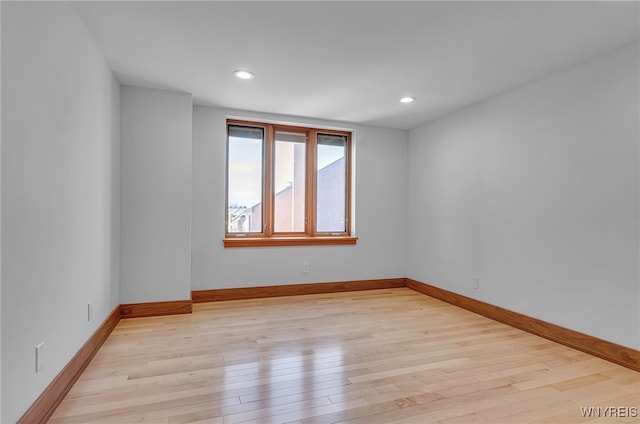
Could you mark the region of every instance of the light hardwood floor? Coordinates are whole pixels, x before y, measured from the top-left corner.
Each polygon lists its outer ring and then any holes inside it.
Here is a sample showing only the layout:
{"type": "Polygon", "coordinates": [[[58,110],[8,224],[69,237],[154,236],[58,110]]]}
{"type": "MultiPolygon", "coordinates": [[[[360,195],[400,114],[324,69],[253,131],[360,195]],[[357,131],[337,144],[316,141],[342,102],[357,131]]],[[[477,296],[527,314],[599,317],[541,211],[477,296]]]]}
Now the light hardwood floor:
{"type": "Polygon", "coordinates": [[[121,321],[52,417],[50,423],[263,423],[446,423],[521,423],[640,422],[639,417],[583,418],[580,407],[605,407],[640,408],[640,374],[625,368],[485,318],[405,288],[196,304],[192,315],[129,319],[121,321]]]}

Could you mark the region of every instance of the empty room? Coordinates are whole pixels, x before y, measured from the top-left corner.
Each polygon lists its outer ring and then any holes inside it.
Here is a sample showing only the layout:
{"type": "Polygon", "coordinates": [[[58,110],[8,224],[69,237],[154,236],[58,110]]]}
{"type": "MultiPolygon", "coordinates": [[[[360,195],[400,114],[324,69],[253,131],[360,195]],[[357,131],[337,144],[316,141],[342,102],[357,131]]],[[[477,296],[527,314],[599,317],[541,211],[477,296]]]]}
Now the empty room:
{"type": "Polygon", "coordinates": [[[331,423],[640,423],[640,1],[7,1],[1,0],[0,423],[326,424],[331,423]]]}

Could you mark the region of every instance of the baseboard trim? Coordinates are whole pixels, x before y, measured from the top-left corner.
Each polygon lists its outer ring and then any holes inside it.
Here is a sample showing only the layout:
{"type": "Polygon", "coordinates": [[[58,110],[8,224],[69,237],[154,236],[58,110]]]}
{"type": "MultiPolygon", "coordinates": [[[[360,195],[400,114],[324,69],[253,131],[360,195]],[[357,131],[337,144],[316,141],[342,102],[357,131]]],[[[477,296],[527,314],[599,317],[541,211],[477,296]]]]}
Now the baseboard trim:
{"type": "Polygon", "coordinates": [[[584,352],[636,371],[640,371],[640,351],[610,342],[515,312],[433,286],[410,279],[406,279],[406,286],[416,291],[494,320],[584,352]]]}
{"type": "Polygon", "coordinates": [[[111,333],[118,323],[120,319],[120,306],[117,306],[54,379],[25,413],[16,423],[23,424],[46,423],[61,402],[111,333]]]}
{"type": "Polygon", "coordinates": [[[315,283],[284,285],[252,287],[240,288],[203,290],[195,290],[191,292],[192,302],[197,303],[236,300],[299,295],[330,293],[365,290],[397,288],[406,286],[406,278],[391,278],[387,279],[361,280],[336,282],[315,283]]]}
{"type": "Polygon", "coordinates": [[[177,301],[171,301],[151,302],[124,304],[120,305],[120,314],[123,319],[127,318],[150,317],[167,315],[188,314],[192,313],[192,300],[179,300],[177,301]]]}

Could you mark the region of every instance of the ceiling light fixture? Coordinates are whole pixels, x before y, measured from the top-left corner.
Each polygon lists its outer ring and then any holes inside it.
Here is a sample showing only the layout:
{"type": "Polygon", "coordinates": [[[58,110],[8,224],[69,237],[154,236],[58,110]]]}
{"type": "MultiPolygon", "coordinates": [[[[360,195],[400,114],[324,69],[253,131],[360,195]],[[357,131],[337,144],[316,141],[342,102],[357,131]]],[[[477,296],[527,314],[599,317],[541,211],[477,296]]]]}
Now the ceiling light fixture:
{"type": "Polygon", "coordinates": [[[254,79],[255,75],[251,72],[247,70],[237,70],[233,72],[234,76],[240,79],[247,80],[254,79]]]}
{"type": "Polygon", "coordinates": [[[416,100],[416,98],[415,97],[407,96],[400,99],[401,104],[402,103],[410,103],[416,100]]]}

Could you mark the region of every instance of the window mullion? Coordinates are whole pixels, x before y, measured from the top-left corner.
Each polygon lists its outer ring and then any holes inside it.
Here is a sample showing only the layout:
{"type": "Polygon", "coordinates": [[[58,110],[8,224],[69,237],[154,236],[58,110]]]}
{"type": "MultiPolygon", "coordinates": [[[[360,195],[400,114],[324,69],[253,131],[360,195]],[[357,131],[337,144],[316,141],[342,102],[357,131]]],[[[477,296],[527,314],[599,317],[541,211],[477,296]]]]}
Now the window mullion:
{"type": "Polygon", "coordinates": [[[307,227],[307,234],[310,236],[316,236],[316,154],[316,130],[311,129],[308,131],[307,142],[307,148],[308,152],[307,157],[306,171],[307,179],[306,181],[307,185],[306,189],[308,194],[306,213],[307,227]]]}
{"type": "Polygon", "coordinates": [[[263,212],[264,226],[264,236],[269,237],[273,236],[273,231],[274,219],[273,221],[274,211],[273,209],[274,199],[273,180],[274,176],[273,172],[274,152],[274,134],[275,130],[272,125],[267,125],[265,133],[265,143],[264,184],[264,208],[263,212]]]}

